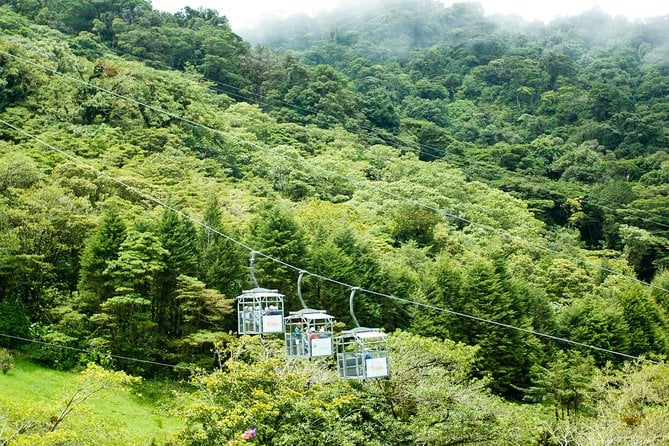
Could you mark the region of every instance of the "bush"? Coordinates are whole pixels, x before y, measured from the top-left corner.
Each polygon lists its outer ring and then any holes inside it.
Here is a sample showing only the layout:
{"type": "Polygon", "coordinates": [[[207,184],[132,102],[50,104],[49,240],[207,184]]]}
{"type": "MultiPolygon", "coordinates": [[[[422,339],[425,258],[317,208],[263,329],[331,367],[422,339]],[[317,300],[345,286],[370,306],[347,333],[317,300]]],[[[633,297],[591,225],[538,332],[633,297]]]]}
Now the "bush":
{"type": "Polygon", "coordinates": [[[13,357],[10,352],[6,349],[0,347],[0,371],[5,374],[14,367],[13,357]]]}

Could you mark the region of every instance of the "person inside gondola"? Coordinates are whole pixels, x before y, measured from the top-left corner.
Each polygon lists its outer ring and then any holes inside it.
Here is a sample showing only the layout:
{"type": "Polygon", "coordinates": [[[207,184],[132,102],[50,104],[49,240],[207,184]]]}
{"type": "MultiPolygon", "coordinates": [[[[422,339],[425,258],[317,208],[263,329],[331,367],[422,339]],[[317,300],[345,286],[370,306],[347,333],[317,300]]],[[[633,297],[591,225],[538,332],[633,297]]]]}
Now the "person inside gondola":
{"type": "Polygon", "coordinates": [[[302,348],[302,323],[298,321],[294,328],[294,338],[295,350],[296,350],[298,354],[303,354],[302,348]]]}
{"type": "Polygon", "coordinates": [[[371,353],[368,348],[364,348],[363,351],[363,356],[365,360],[372,359],[372,357],[371,353]]]}

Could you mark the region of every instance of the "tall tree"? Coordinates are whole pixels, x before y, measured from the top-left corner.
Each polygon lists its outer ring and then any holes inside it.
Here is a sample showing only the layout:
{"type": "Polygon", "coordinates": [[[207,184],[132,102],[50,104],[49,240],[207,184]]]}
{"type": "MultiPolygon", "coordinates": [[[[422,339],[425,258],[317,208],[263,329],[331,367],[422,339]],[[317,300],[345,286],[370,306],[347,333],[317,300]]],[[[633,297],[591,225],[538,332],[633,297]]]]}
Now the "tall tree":
{"type": "Polygon", "coordinates": [[[79,289],[83,299],[84,309],[90,313],[96,312],[100,304],[114,295],[115,290],[113,281],[109,274],[108,269],[111,262],[118,259],[121,245],[125,239],[127,234],[126,226],[116,209],[112,207],[104,213],[96,230],[86,243],[80,262],[80,272],[79,289]]]}
{"type": "Polygon", "coordinates": [[[220,207],[216,199],[210,199],[205,210],[203,220],[207,227],[200,230],[199,234],[200,258],[198,277],[203,280],[207,287],[217,290],[229,298],[239,295],[248,279],[248,271],[245,266],[248,261],[248,252],[236,243],[216,233],[216,231],[229,235],[236,238],[241,238],[232,229],[224,226],[222,222],[220,207]]]}
{"type": "MultiPolygon", "coordinates": [[[[477,362],[480,370],[490,374],[494,379],[490,386],[493,390],[507,396],[518,398],[522,396],[517,389],[528,385],[528,374],[531,366],[536,361],[539,348],[536,339],[525,332],[492,324],[470,321],[464,325],[464,342],[481,346],[481,355],[477,362]]],[[[474,316],[525,329],[531,329],[529,322],[529,311],[522,312],[518,302],[524,302],[522,296],[516,294],[502,267],[496,267],[487,261],[480,261],[472,266],[467,272],[463,292],[466,302],[464,306],[465,312],[474,316]]]]}
{"type": "Polygon", "coordinates": [[[157,271],[154,288],[152,294],[152,319],[156,324],[158,332],[166,338],[173,338],[179,335],[179,302],[176,298],[178,277],[182,275],[195,277],[197,272],[198,252],[197,233],[192,223],[189,219],[181,217],[174,211],[166,209],[163,214],[158,230],[161,246],[165,251],[162,260],[165,267],[157,271]]]}
{"type": "MultiPolygon", "coordinates": [[[[463,281],[462,274],[451,259],[447,256],[439,256],[430,270],[429,275],[424,282],[424,293],[429,304],[445,309],[459,312],[464,311],[466,298],[462,291],[463,281]]],[[[425,336],[435,336],[454,339],[464,339],[466,326],[468,322],[458,317],[445,313],[436,313],[426,309],[421,309],[419,314],[415,318],[415,331],[425,336]]]]}
{"type": "MultiPolygon", "coordinates": [[[[305,267],[308,263],[305,237],[300,227],[287,208],[277,204],[269,203],[262,207],[250,223],[249,229],[251,246],[264,254],[285,263],[298,267],[305,267]]],[[[283,264],[259,256],[254,269],[256,277],[261,287],[279,290],[287,296],[287,303],[289,308],[299,308],[295,293],[286,291],[294,288],[293,284],[295,271],[283,264]]]]}

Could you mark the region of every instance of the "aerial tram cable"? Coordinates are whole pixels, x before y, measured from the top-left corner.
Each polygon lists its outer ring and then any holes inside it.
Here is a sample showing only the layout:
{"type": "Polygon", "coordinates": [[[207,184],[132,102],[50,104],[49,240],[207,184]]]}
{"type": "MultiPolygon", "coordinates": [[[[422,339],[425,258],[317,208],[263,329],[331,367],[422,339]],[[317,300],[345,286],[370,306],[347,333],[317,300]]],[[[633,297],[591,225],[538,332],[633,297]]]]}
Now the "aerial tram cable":
{"type": "MultiPolygon", "coordinates": [[[[384,137],[385,144],[402,150],[406,149],[421,156],[426,156],[437,162],[447,162],[461,168],[477,165],[487,168],[489,172],[502,171],[507,174],[512,175],[531,181],[539,186],[543,186],[541,190],[563,194],[563,192],[552,189],[545,180],[517,172],[498,165],[478,160],[457,161],[453,159],[446,159],[445,156],[434,155],[430,151],[444,150],[442,148],[407,140],[397,135],[387,134],[395,141],[389,141],[384,137]],[[417,146],[416,150],[412,145],[417,146]]],[[[208,87],[217,92],[223,93],[238,99],[276,109],[283,105],[295,110],[315,114],[314,110],[281,100],[275,100],[274,104],[241,94],[242,89],[233,85],[210,79],[203,75],[203,79],[208,80],[226,88],[236,90],[236,94],[226,89],[213,86],[208,87]]],[[[620,213],[625,209],[664,219],[665,216],[646,210],[632,207],[627,204],[601,198],[585,200],[590,205],[614,212],[620,213]],[[621,208],[614,208],[601,204],[601,202],[612,204],[621,208]]],[[[184,71],[169,66],[163,62],[154,60],[131,54],[123,53],[114,49],[109,49],[121,57],[125,56],[150,63],[151,69],[156,64],[160,65],[166,70],[184,73],[184,71]]],[[[647,223],[651,223],[669,229],[669,225],[653,219],[642,217],[635,217],[647,223]]],[[[379,129],[358,124],[359,128],[372,132],[379,129]]],[[[260,94],[249,92],[245,92],[257,98],[262,98],[260,94]]],[[[336,116],[329,115],[343,125],[344,121],[336,116]]],[[[316,122],[327,123],[315,115],[316,122]]],[[[576,183],[569,182],[568,186],[579,187],[576,183]]]]}
{"type": "MultiPolygon", "coordinates": [[[[497,165],[476,160],[469,160],[465,163],[451,159],[446,160],[444,156],[434,155],[428,151],[424,151],[420,149],[435,150],[441,150],[441,148],[406,140],[397,135],[389,134],[396,142],[384,141],[390,146],[401,150],[406,149],[418,155],[427,156],[437,162],[447,162],[461,168],[470,167],[474,164],[488,168],[490,173],[494,170],[503,170],[505,173],[529,180],[540,185],[548,184],[544,180],[522,174],[497,165]],[[411,148],[411,144],[417,145],[418,149],[411,148]]],[[[663,219],[667,217],[649,211],[632,207],[626,204],[600,198],[594,200],[586,200],[587,204],[621,214],[622,209],[610,207],[597,202],[599,201],[606,202],[629,210],[638,212],[663,219]]],[[[232,93],[226,89],[213,86],[208,88],[239,99],[251,101],[250,103],[265,105],[275,109],[280,107],[264,101],[257,100],[239,93],[232,93]]],[[[184,71],[173,68],[161,61],[157,61],[131,54],[124,53],[110,48],[112,52],[123,58],[124,56],[151,63],[160,65],[167,71],[172,71],[184,73],[184,71]]],[[[314,111],[286,101],[279,100],[275,103],[287,106],[291,109],[314,113],[314,111]]],[[[652,219],[641,217],[635,217],[642,221],[662,227],[669,228],[669,225],[652,219]]],[[[241,88],[202,76],[204,80],[208,80],[222,86],[233,89],[239,92],[241,88]]],[[[379,129],[358,125],[361,129],[373,132],[379,129]]],[[[545,185],[541,190],[563,194],[545,185]]],[[[248,91],[248,94],[258,97],[262,95],[248,91]]],[[[341,124],[345,124],[335,116],[330,116],[341,124]]],[[[317,117],[315,117],[317,122],[326,123],[317,117]]],[[[574,183],[569,183],[570,186],[578,186],[574,183]]],[[[150,65],[151,68],[156,68],[150,65]]]]}
{"type": "MultiPolygon", "coordinates": [[[[244,243],[208,225],[173,207],[156,197],[140,190],[122,181],[67,152],[0,118],[0,123],[14,130],[55,151],[68,159],[93,171],[98,175],[118,184],[130,191],[169,210],[214,233],[221,236],[247,250],[274,262],[283,265],[296,271],[303,271],[302,269],[263,253],[255,250],[244,243]]],[[[420,302],[402,298],[366,289],[358,288],[360,290],[377,297],[386,298],[426,308],[460,317],[519,331],[560,342],[595,350],[621,357],[656,364],[668,366],[669,364],[623,353],[551,335],[475,316],[420,302]]],[[[338,280],[305,271],[305,273],[325,281],[351,289],[351,285],[338,280]]],[[[669,290],[655,286],[661,290],[669,294],[669,290]]]]}
{"type": "MultiPolygon", "coordinates": [[[[369,189],[383,195],[403,201],[424,208],[444,217],[460,221],[536,249],[570,260],[575,263],[580,264],[631,280],[645,286],[669,293],[669,290],[626,274],[592,262],[558,251],[554,249],[525,239],[502,229],[495,228],[486,224],[478,223],[460,216],[421,202],[381,188],[342,174],[330,171],[322,167],[313,165],[300,158],[294,158],[284,154],[276,152],[259,144],[180,116],[88,82],[62,73],[54,69],[42,66],[28,59],[0,50],[0,54],[4,54],[27,63],[38,68],[85,85],[135,104],[203,129],[213,132],[240,144],[245,144],[263,151],[298,163],[315,170],[340,178],[358,186],[369,189]]],[[[274,260],[282,264],[279,259],[274,260]]],[[[184,215],[179,210],[179,215],[184,215]]],[[[251,247],[246,248],[251,251],[251,247]]]]}
{"type": "MultiPolygon", "coordinates": [[[[58,348],[66,350],[89,354],[93,357],[100,355],[100,351],[89,350],[61,344],[57,344],[40,340],[27,338],[10,334],[0,332],[0,337],[45,346],[58,348]]],[[[171,364],[144,359],[108,353],[102,356],[125,361],[134,362],[151,365],[170,368],[177,370],[194,371],[195,368],[185,366],[176,364],[171,364]]]]}

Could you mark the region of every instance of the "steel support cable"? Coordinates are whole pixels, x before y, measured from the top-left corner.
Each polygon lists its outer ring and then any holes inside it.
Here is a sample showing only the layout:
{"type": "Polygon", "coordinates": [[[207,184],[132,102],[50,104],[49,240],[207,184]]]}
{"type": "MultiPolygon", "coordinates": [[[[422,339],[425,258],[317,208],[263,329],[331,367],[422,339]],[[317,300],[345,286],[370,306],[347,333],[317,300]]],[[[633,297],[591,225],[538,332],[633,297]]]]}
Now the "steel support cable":
{"type": "MultiPolygon", "coordinates": [[[[277,154],[283,157],[348,181],[359,186],[372,190],[383,195],[427,209],[437,214],[466,223],[526,245],[581,264],[613,274],[652,288],[668,293],[667,289],[611,269],[550,248],[514,235],[506,231],[473,221],[423,203],[419,201],[391,192],[350,177],[316,166],[312,166],[305,161],[298,158],[292,158],[282,154],[277,154]]],[[[143,197],[151,200],[183,217],[190,218],[186,214],[154,197],[103,172],[99,171],[101,175],[125,187],[143,197]]],[[[5,121],[0,119],[1,123],[49,147],[73,160],[79,161],[77,158],[58,148],[5,121]]],[[[276,153],[253,142],[229,135],[224,132],[195,123],[201,127],[216,132],[224,136],[228,136],[237,142],[249,144],[264,151],[275,154],[276,153]]],[[[299,268],[295,267],[261,252],[256,253],[261,256],[265,257],[275,262],[299,271],[299,268]]],[[[230,240],[232,238],[212,228],[208,229],[230,240]]],[[[255,250],[242,242],[236,241],[241,246],[252,252],[255,250]]],[[[96,171],[98,170],[90,164],[80,161],[83,165],[96,171]]],[[[197,222],[198,225],[203,226],[203,222],[197,222]]]]}
{"type": "Polygon", "coordinates": [[[238,240],[213,228],[208,225],[169,205],[155,197],[123,182],[55,146],[46,142],[35,136],[1,119],[1,123],[51,149],[73,161],[122,186],[146,199],[174,212],[196,224],[221,236],[251,252],[253,259],[258,255],[297,271],[302,275],[307,274],[316,278],[351,289],[350,305],[352,305],[352,299],[356,291],[364,292],[379,297],[386,298],[454,315],[460,317],[519,331],[538,336],[611,354],[630,359],[664,365],[664,363],[586,344],[564,338],[527,329],[451,310],[420,302],[402,298],[351,285],[338,280],[307,271],[258,251],[238,240]]]}
{"type": "Polygon", "coordinates": [[[304,275],[308,273],[306,270],[300,270],[299,273],[297,281],[297,294],[300,302],[302,306],[302,308],[306,310],[308,308],[304,300],[302,293],[302,282],[304,275]]]}
{"type": "Polygon", "coordinates": [[[47,342],[39,340],[26,338],[19,336],[12,335],[4,333],[0,333],[0,337],[47,346],[83,353],[93,354],[99,354],[106,357],[140,363],[165,367],[182,370],[193,370],[193,368],[154,361],[114,354],[107,354],[96,351],[47,342]]]}
{"type": "MultiPolygon", "coordinates": [[[[94,88],[117,97],[166,115],[178,120],[182,121],[209,131],[215,132],[240,144],[245,143],[259,149],[291,160],[296,161],[309,167],[324,171],[330,174],[337,174],[317,166],[313,166],[301,160],[289,157],[289,156],[275,152],[258,144],[235,136],[217,129],[215,129],[169,112],[104,88],[83,80],[73,77],[54,69],[40,65],[28,59],[0,50],[0,54],[4,54],[32,65],[36,67],[68,79],[94,88]]],[[[669,227],[669,226],[659,222],[640,217],[641,220],[652,222],[660,226],[669,227]]],[[[499,167],[477,161],[476,163],[490,169],[499,167]]],[[[524,178],[526,177],[516,172],[509,171],[502,169],[510,174],[524,178]]],[[[618,211],[595,203],[590,203],[611,210],[618,211]]],[[[437,149],[433,147],[420,145],[420,146],[429,149],[437,149]]],[[[462,164],[453,163],[451,159],[448,161],[462,168],[462,164]]],[[[631,208],[640,212],[648,212],[642,210],[631,208]]],[[[433,157],[443,162],[443,158],[433,157]]],[[[244,99],[251,99],[251,98],[239,96],[244,99]]],[[[396,137],[396,139],[402,142],[401,138],[396,137]]],[[[554,192],[550,189],[543,189],[552,192],[554,192]]],[[[343,177],[350,181],[349,177],[343,177]]],[[[662,217],[656,214],[650,214],[662,217]]]]}
{"type": "MultiPolygon", "coordinates": [[[[549,192],[562,193],[547,186],[544,180],[522,174],[497,165],[477,160],[459,161],[451,159],[445,159],[445,155],[441,157],[430,153],[421,151],[421,149],[434,150],[441,150],[441,148],[406,140],[397,135],[389,134],[397,142],[391,143],[386,140],[390,146],[400,149],[406,149],[419,155],[425,155],[438,162],[447,162],[461,168],[476,165],[488,168],[491,173],[494,169],[503,171],[504,173],[531,181],[542,186],[541,190],[549,192]],[[411,144],[418,145],[418,150],[412,149],[411,144]]],[[[622,212],[622,210],[603,205],[595,201],[606,202],[634,211],[661,218],[666,217],[649,211],[632,207],[626,204],[599,198],[594,200],[585,200],[588,204],[615,212],[622,212]]],[[[257,100],[239,93],[233,93],[222,88],[208,87],[215,91],[224,93],[239,99],[250,101],[273,108],[278,108],[278,106],[264,101],[257,100]]],[[[170,67],[165,63],[111,49],[111,51],[122,57],[125,56],[134,58],[138,60],[162,65],[165,70],[183,73],[183,71],[170,67]]],[[[310,113],[315,111],[281,100],[274,101],[293,109],[310,113]]],[[[669,225],[649,218],[636,217],[642,221],[669,229],[669,225]]],[[[237,91],[243,91],[239,87],[213,80],[203,76],[204,79],[237,91]]],[[[379,129],[358,125],[361,129],[373,132],[379,129]]],[[[341,124],[345,124],[335,116],[330,116],[341,124]]],[[[260,98],[260,94],[249,92],[247,93],[260,98]]],[[[326,122],[316,118],[317,122],[324,123],[326,122]]],[[[576,187],[575,183],[568,184],[576,187]]]]}
{"type": "Polygon", "coordinates": [[[359,329],[360,325],[354,311],[354,297],[356,293],[360,288],[358,287],[352,287],[349,299],[349,309],[351,317],[353,321],[359,329]]]}
{"type": "MultiPolygon", "coordinates": [[[[668,293],[669,290],[637,278],[594,263],[556,250],[525,239],[500,229],[484,224],[475,222],[466,218],[423,203],[415,199],[409,198],[396,193],[390,192],[368,183],[339,173],[330,171],[322,167],[312,165],[299,157],[295,158],[281,153],[276,152],[259,144],[180,116],[170,112],[104,88],[83,80],[67,75],[49,67],[45,67],[28,59],[0,50],[0,53],[24,62],[38,68],[52,73],[70,80],[96,89],[116,97],[146,108],[202,129],[218,134],[239,144],[246,144],[264,152],[272,154],[347,181],[358,186],[372,190],[383,195],[427,209],[440,215],[472,225],[539,250],[561,257],[586,266],[619,276],[646,286],[668,293]]],[[[277,259],[273,260],[279,263],[284,263],[277,259]]],[[[253,250],[246,246],[248,250],[253,250]]]]}

